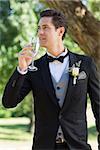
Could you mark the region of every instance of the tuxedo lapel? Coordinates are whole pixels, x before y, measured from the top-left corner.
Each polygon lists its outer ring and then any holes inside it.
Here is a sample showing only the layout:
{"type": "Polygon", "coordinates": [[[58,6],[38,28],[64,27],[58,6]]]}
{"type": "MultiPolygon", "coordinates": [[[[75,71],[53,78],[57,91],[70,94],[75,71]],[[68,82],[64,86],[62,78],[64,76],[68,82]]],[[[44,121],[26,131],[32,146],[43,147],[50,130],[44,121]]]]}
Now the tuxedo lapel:
{"type": "MultiPolygon", "coordinates": [[[[66,93],[64,102],[62,108],[63,111],[64,109],[64,108],[69,106],[70,100],[71,94],[72,96],[73,82],[73,78],[69,73],[69,78],[68,85],[66,93]]],[[[69,68],[73,66],[72,65],[76,63],[77,61],[76,55],[70,52],[69,53],[69,68]]]]}
{"type": "Polygon", "coordinates": [[[45,87],[49,96],[50,96],[52,101],[53,101],[56,106],[60,108],[58,102],[55,92],[53,84],[51,77],[50,70],[49,69],[49,65],[47,61],[47,55],[45,55],[42,60],[40,65],[41,69],[41,72],[44,84],[45,87]]]}

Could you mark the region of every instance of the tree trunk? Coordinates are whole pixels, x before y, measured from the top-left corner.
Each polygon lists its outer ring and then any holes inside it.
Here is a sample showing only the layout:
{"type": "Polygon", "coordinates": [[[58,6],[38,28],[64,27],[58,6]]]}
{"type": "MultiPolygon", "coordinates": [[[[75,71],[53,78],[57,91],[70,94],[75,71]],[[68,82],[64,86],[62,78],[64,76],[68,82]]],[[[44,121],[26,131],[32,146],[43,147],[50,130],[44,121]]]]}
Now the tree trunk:
{"type": "Polygon", "coordinates": [[[95,18],[94,17],[91,12],[88,11],[85,5],[84,6],[80,0],[42,0],[42,2],[43,2],[49,6],[49,7],[54,8],[55,8],[61,11],[65,14],[68,24],[68,33],[72,38],[86,54],[92,57],[93,57],[94,60],[97,66],[99,72],[100,74],[100,21],[99,21],[95,18]]]}

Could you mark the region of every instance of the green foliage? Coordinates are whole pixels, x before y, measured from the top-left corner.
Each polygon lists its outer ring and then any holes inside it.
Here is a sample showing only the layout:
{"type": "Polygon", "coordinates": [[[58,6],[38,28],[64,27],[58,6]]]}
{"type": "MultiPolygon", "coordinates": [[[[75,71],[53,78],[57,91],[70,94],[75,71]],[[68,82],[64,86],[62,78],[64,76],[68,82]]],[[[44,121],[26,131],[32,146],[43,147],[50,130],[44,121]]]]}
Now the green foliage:
{"type": "MultiPolygon", "coordinates": [[[[1,93],[0,97],[2,97],[2,94],[7,81],[11,75],[15,68],[17,64],[17,57],[18,53],[25,44],[29,41],[32,36],[34,37],[37,31],[37,15],[34,10],[35,10],[36,2],[35,2],[32,0],[28,0],[28,2],[20,0],[7,0],[3,1],[0,1],[0,8],[1,12],[0,16],[0,95],[1,93]]],[[[6,109],[1,106],[0,117],[20,116],[22,116],[24,115],[29,117],[31,114],[31,99],[29,95],[17,108],[13,109],[5,110],[6,109]]]]}
{"type": "Polygon", "coordinates": [[[92,12],[96,18],[100,20],[100,0],[89,0],[88,5],[88,6],[90,10],[91,12],[92,10],[92,12]]]}
{"type": "Polygon", "coordinates": [[[5,108],[1,106],[0,109],[0,118],[7,118],[11,117],[11,111],[6,110],[5,108]]]}

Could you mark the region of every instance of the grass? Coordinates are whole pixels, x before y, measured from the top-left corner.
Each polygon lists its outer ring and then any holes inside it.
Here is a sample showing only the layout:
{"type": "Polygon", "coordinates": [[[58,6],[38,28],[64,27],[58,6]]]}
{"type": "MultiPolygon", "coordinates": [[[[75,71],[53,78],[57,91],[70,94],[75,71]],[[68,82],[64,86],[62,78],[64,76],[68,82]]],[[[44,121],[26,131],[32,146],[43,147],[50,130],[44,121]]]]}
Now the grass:
{"type": "Polygon", "coordinates": [[[0,119],[0,140],[13,140],[17,141],[24,140],[30,140],[30,139],[32,135],[31,133],[27,132],[28,130],[28,123],[25,123],[24,120],[26,119],[27,121],[27,118],[22,118],[20,119],[21,118],[16,118],[16,122],[15,123],[15,119],[11,118],[9,120],[11,121],[7,122],[8,119],[0,119]],[[20,122],[22,123],[19,123],[20,122]]]}

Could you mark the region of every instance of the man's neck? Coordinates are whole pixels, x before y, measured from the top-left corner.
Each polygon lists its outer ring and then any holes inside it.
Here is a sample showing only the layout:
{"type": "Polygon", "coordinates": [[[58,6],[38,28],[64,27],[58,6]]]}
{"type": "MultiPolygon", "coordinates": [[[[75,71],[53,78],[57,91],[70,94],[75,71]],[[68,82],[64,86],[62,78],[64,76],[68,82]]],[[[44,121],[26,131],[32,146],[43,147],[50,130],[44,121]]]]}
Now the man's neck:
{"type": "Polygon", "coordinates": [[[56,56],[59,56],[63,51],[64,53],[64,46],[62,45],[58,47],[53,48],[55,47],[50,48],[52,49],[47,49],[48,52],[54,56],[58,57],[56,56]]]}

